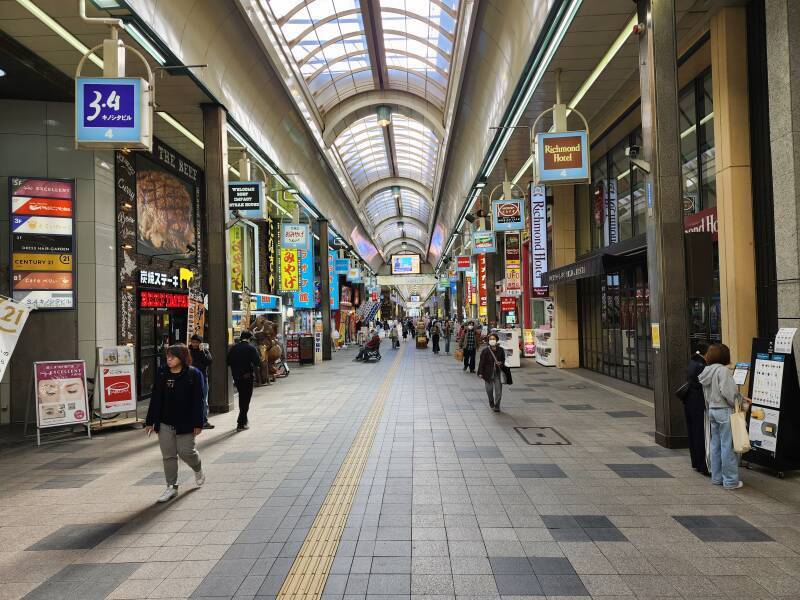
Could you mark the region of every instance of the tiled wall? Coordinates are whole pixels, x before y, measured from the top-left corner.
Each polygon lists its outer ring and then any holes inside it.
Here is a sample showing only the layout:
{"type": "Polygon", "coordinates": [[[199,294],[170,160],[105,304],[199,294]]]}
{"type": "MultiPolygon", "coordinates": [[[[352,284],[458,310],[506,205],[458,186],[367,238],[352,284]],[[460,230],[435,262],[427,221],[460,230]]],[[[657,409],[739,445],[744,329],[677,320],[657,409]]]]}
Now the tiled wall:
{"type": "Polygon", "coordinates": [[[77,310],[40,312],[31,315],[13,357],[11,366],[0,384],[0,423],[23,420],[29,392],[32,361],[83,358],[91,375],[95,369],[95,346],[116,343],[115,239],[113,182],[114,184],[113,153],[74,150],[74,108],[72,104],[0,100],[0,293],[9,294],[9,237],[8,176],[71,178],[76,179],[77,310]]]}

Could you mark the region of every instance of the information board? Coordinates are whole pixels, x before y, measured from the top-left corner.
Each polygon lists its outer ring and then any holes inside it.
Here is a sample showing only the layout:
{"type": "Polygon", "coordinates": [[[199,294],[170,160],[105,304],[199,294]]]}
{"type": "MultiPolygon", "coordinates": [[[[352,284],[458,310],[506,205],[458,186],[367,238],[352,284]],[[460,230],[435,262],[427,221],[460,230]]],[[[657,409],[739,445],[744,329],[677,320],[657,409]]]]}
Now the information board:
{"type": "Polygon", "coordinates": [[[757,353],[753,375],[753,383],[752,402],[756,404],[776,409],[780,409],[781,393],[783,381],[784,363],[783,356],[778,354],[757,353]]]}
{"type": "Polygon", "coordinates": [[[780,416],[780,411],[758,406],[753,406],[751,410],[749,426],[749,437],[751,442],[751,446],[775,453],[777,447],[778,431],[780,416]]]}

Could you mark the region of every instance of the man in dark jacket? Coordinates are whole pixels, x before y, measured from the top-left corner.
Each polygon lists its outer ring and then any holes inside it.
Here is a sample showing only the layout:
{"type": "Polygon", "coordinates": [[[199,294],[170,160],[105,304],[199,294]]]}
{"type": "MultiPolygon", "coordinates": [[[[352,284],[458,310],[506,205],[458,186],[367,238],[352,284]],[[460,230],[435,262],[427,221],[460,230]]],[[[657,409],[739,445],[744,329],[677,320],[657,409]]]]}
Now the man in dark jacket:
{"type": "Polygon", "coordinates": [[[228,351],[227,358],[227,363],[231,370],[231,373],[239,395],[239,415],[237,421],[237,431],[249,429],[248,418],[248,411],[253,390],[255,371],[260,365],[260,358],[257,350],[250,342],[253,334],[248,331],[243,331],[237,344],[233,345],[228,351]]]}
{"type": "Polygon", "coordinates": [[[470,373],[475,373],[475,357],[479,339],[475,327],[474,323],[471,321],[468,323],[461,339],[461,347],[463,351],[463,370],[466,371],[469,367],[470,373]]]}
{"type": "Polygon", "coordinates": [[[687,380],[689,387],[687,394],[683,399],[687,426],[688,440],[692,467],[702,474],[709,475],[706,460],[705,427],[705,412],[706,408],[702,385],[698,380],[698,376],[702,373],[706,366],[704,355],[708,349],[708,344],[701,342],[698,346],[698,351],[691,357],[687,369],[687,380]]]}
{"type": "Polygon", "coordinates": [[[208,415],[209,411],[208,404],[208,400],[209,384],[208,380],[209,374],[209,368],[213,360],[210,351],[202,345],[202,337],[196,334],[191,337],[189,347],[192,363],[193,366],[199,370],[203,377],[204,381],[203,393],[204,397],[204,429],[213,429],[215,426],[208,421],[208,415]]]}

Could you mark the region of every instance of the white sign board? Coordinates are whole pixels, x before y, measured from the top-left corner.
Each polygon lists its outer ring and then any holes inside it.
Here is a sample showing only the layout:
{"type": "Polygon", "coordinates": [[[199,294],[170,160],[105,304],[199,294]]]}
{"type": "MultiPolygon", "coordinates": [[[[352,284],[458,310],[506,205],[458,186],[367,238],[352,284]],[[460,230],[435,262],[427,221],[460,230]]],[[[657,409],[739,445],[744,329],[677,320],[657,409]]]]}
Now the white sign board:
{"type": "Polygon", "coordinates": [[[776,451],[779,420],[780,413],[776,410],[754,406],[751,411],[749,427],[749,437],[752,447],[761,449],[772,452],[776,451]]]}
{"type": "Polygon", "coordinates": [[[136,388],[136,376],[134,354],[134,348],[130,346],[98,347],[98,383],[96,387],[100,410],[103,415],[132,411],[136,410],[137,393],[136,388]]]}
{"type": "Polygon", "coordinates": [[[789,354],[792,352],[792,342],[798,328],[780,328],[776,335],[774,343],[774,353],[789,354]]]}
{"type": "Polygon", "coordinates": [[[3,377],[6,369],[10,363],[11,358],[20,334],[25,324],[30,313],[30,308],[21,303],[16,302],[10,299],[0,298],[0,381],[3,377]]]}

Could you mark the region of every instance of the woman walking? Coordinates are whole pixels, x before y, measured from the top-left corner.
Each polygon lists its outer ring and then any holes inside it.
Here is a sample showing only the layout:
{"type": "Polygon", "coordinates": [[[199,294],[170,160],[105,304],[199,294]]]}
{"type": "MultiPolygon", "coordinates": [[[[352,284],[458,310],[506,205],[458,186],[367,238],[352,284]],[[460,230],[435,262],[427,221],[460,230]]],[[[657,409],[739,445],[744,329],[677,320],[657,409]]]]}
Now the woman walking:
{"type": "Polygon", "coordinates": [[[157,432],[162,455],[167,488],[156,501],[160,503],[167,502],[178,494],[178,455],[194,471],[197,487],[202,486],[205,480],[200,457],[195,447],[195,437],[202,432],[204,419],[203,384],[202,376],[197,369],[191,366],[191,356],[186,345],[179,344],[169,346],[166,351],[166,364],[157,373],[145,422],[145,429],[149,436],[153,431],[157,432]]]}
{"type": "Polygon", "coordinates": [[[687,369],[687,380],[688,388],[683,398],[691,462],[692,468],[705,475],[709,475],[706,459],[705,424],[705,401],[703,393],[703,387],[698,378],[706,366],[705,354],[708,350],[708,345],[701,342],[696,353],[691,357],[687,369]]]}
{"type": "Polygon", "coordinates": [[[440,331],[438,323],[431,326],[432,348],[434,355],[438,355],[440,351],[440,331]]]}
{"type": "Polygon", "coordinates": [[[726,489],[732,490],[744,487],[738,476],[738,458],[734,450],[730,420],[731,415],[737,402],[742,402],[745,408],[749,402],[748,398],[742,396],[738,391],[731,372],[726,366],[730,364],[730,350],[725,344],[714,344],[709,347],[705,357],[707,365],[699,375],[698,380],[702,384],[705,401],[708,407],[711,432],[710,456],[711,464],[711,479],[713,484],[722,486],[726,489]]]}
{"type": "Polygon", "coordinates": [[[449,355],[450,353],[450,345],[452,333],[452,325],[450,320],[445,320],[444,325],[444,329],[443,333],[445,341],[445,353],[449,355]]]}
{"type": "Polygon", "coordinates": [[[502,383],[501,374],[505,368],[505,350],[498,345],[499,339],[496,333],[491,333],[488,337],[488,347],[484,348],[480,356],[477,373],[484,382],[490,406],[494,412],[499,412],[502,395],[502,383]]]}

